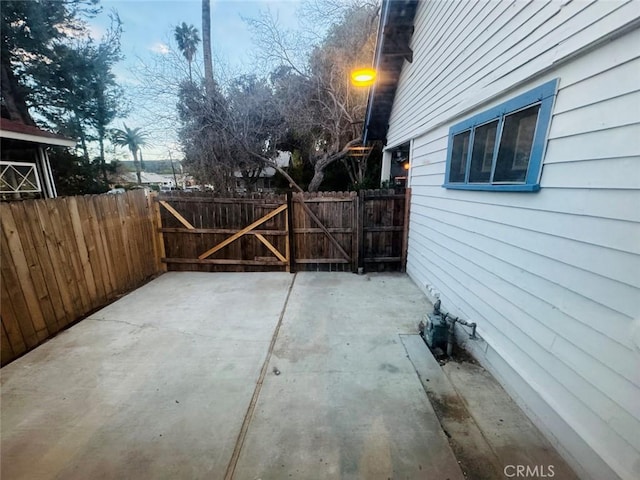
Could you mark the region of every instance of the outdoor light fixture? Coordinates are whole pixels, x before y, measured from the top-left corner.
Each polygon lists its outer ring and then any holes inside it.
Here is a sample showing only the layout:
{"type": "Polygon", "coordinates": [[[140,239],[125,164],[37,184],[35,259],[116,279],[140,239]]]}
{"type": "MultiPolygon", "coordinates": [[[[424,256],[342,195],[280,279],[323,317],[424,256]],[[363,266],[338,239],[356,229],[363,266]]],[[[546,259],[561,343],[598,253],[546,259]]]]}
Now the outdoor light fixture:
{"type": "Polygon", "coordinates": [[[351,71],[351,81],[352,85],[360,87],[364,87],[372,85],[376,79],[376,71],[371,68],[361,68],[351,71]]]}

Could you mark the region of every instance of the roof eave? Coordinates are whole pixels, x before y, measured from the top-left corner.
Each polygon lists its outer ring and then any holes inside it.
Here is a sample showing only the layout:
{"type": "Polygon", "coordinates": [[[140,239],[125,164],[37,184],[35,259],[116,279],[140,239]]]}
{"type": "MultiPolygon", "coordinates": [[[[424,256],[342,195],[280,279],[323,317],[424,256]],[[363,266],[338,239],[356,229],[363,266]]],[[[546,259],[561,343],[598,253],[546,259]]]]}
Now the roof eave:
{"type": "Polygon", "coordinates": [[[28,142],[33,143],[50,146],[56,146],[73,147],[76,145],[76,141],[60,137],[47,137],[24,133],[5,130],[0,130],[0,138],[3,138],[28,142]]]}
{"type": "Polygon", "coordinates": [[[413,61],[413,53],[410,47],[410,43],[414,28],[413,24],[419,0],[383,0],[374,59],[374,67],[378,73],[378,80],[369,93],[364,125],[363,130],[363,144],[375,140],[386,140],[388,124],[401,70],[406,59],[409,63],[413,61]]]}

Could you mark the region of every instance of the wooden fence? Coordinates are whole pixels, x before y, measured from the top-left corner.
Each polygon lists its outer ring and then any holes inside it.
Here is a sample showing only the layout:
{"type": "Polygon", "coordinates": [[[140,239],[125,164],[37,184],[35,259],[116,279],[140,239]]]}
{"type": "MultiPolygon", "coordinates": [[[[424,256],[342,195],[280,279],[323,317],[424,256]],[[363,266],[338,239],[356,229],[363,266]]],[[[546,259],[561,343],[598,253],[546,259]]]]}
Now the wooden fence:
{"type": "Polygon", "coordinates": [[[1,294],[0,315],[2,320],[1,341],[1,359],[4,364],[36,346],[68,325],[126,292],[136,288],[164,268],[160,260],[160,246],[156,232],[154,206],[143,190],[117,195],[99,195],[5,203],[0,204],[1,240],[1,294]]]}
{"type": "Polygon", "coordinates": [[[345,271],[402,270],[406,261],[407,216],[409,191],[370,190],[357,192],[296,193],[288,195],[256,195],[250,198],[224,198],[198,193],[165,194],[158,197],[158,214],[161,219],[162,244],[165,250],[162,260],[170,270],[213,271],[286,271],[315,270],[345,271]]]}
{"type": "Polygon", "coordinates": [[[0,203],[1,243],[0,271],[1,361],[3,365],[46,340],[67,326],[143,283],[151,277],[165,270],[232,271],[279,271],[319,270],[342,271],[402,270],[406,261],[407,222],[409,193],[380,190],[375,191],[261,195],[250,198],[218,198],[212,195],[189,194],[148,197],[141,190],[118,195],[102,195],[0,203]]]}

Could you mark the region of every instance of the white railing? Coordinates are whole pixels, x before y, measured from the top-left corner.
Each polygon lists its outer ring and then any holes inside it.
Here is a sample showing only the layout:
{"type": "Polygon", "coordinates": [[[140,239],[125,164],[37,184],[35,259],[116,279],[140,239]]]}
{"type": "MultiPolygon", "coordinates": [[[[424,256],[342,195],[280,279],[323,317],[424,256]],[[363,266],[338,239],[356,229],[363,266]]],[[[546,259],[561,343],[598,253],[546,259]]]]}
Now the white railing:
{"type": "Polygon", "coordinates": [[[0,193],[36,193],[42,191],[41,185],[37,169],[35,163],[4,161],[0,161],[0,193]]]}

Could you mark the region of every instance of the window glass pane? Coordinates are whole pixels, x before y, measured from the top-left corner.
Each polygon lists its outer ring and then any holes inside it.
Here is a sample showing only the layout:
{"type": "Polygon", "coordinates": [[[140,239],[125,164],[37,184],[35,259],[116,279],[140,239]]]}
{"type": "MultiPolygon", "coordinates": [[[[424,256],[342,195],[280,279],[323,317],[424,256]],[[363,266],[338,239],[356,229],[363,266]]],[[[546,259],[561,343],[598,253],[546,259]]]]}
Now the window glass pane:
{"type": "Polygon", "coordinates": [[[465,177],[470,131],[464,132],[454,136],[450,169],[449,182],[465,182],[465,177]]]}
{"type": "Polygon", "coordinates": [[[38,174],[35,163],[26,164],[21,162],[8,162],[2,161],[0,164],[0,193],[25,192],[40,192],[41,189],[39,185],[38,174]]]}
{"type": "Polygon", "coordinates": [[[525,182],[526,174],[529,163],[540,105],[537,105],[505,117],[493,182],[525,182]]]}
{"type": "Polygon", "coordinates": [[[488,183],[490,179],[497,130],[498,124],[498,120],[478,127],[475,131],[473,146],[469,180],[470,183],[488,183]]]}

